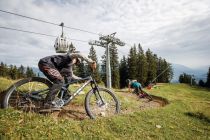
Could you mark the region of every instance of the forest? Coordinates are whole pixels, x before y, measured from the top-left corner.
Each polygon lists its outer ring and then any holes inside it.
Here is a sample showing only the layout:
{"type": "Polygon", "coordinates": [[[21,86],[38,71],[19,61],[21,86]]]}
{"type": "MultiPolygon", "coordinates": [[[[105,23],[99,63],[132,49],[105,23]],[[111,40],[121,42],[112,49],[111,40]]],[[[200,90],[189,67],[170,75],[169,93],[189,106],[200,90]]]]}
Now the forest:
{"type": "MultiPolygon", "coordinates": [[[[134,79],[141,83],[144,87],[151,83],[156,82],[165,83],[169,83],[173,76],[173,72],[171,64],[167,62],[164,58],[159,57],[158,55],[153,53],[150,49],[144,50],[140,44],[136,45],[135,44],[130,48],[128,56],[123,56],[119,61],[119,57],[117,47],[113,45],[110,48],[110,62],[111,66],[112,84],[112,88],[122,88],[126,87],[126,79],[130,79],[134,80],[134,79]]],[[[39,73],[35,73],[29,66],[25,67],[22,65],[18,67],[14,65],[8,65],[2,62],[1,61],[0,70],[0,76],[9,78],[13,79],[17,79],[35,76],[39,76],[39,73]]],[[[91,46],[88,57],[97,62],[97,69],[93,74],[97,82],[101,83],[106,85],[106,55],[104,54],[101,58],[101,62],[98,61],[98,57],[96,51],[93,46],[91,46]]],[[[82,62],[79,66],[75,66],[74,71],[75,75],[82,77],[88,76],[90,73],[90,68],[82,62]]],[[[72,43],[70,46],[70,50],[74,50],[75,47],[72,43]]]]}
{"type": "MultiPolygon", "coordinates": [[[[140,44],[136,45],[135,44],[130,48],[128,56],[123,56],[119,61],[119,57],[117,47],[113,45],[110,48],[110,61],[111,67],[112,83],[112,87],[115,88],[123,88],[127,86],[126,83],[126,79],[134,79],[141,83],[143,86],[147,86],[148,84],[158,82],[165,83],[169,83],[170,81],[173,77],[173,70],[171,64],[167,62],[164,58],[160,57],[156,54],[155,54],[149,49],[148,48],[145,52],[140,44]]],[[[95,77],[98,82],[103,82],[106,86],[106,55],[104,54],[101,58],[101,64],[99,63],[97,54],[93,46],[91,46],[88,57],[97,62],[98,67],[94,74],[95,77]]],[[[75,69],[75,73],[79,76],[83,77],[87,76],[90,71],[90,70],[87,66],[82,63],[79,67],[75,69]]],[[[72,44],[71,47],[75,47],[72,44]]]]}
{"type": "Polygon", "coordinates": [[[22,64],[20,67],[18,67],[14,65],[9,65],[9,66],[6,64],[2,62],[1,61],[0,68],[0,77],[5,77],[15,80],[17,79],[31,77],[36,76],[36,74],[31,67],[27,66],[28,67],[24,67],[22,64]]]}

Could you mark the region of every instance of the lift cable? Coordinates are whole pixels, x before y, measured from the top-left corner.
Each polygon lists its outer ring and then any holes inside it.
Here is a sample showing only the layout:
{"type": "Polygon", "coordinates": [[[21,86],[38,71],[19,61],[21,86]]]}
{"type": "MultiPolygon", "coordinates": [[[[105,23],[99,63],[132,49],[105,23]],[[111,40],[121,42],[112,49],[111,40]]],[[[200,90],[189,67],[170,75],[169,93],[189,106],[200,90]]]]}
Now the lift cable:
{"type": "MultiPolygon", "coordinates": [[[[27,33],[33,34],[46,36],[51,37],[58,37],[54,35],[51,35],[43,33],[36,32],[19,29],[13,28],[8,27],[0,26],[1,29],[11,30],[16,31],[27,33]]],[[[68,38],[67,39],[75,41],[83,42],[88,43],[88,41],[76,39],[68,38]]]]}
{"type": "MultiPolygon", "coordinates": [[[[0,9],[0,12],[4,12],[5,13],[10,14],[21,17],[33,20],[45,23],[57,26],[60,26],[60,24],[55,23],[43,20],[31,17],[19,14],[7,11],[3,10],[0,9]]],[[[96,35],[100,35],[97,33],[86,30],[78,28],[68,26],[64,26],[65,28],[69,28],[70,29],[79,31],[88,33],[96,35]]]]}

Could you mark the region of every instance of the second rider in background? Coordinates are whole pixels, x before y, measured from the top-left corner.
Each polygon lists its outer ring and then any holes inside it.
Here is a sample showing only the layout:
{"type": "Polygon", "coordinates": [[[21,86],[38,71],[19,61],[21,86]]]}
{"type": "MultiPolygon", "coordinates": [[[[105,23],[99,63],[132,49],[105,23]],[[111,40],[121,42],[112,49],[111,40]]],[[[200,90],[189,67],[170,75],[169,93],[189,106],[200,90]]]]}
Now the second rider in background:
{"type": "Polygon", "coordinates": [[[137,95],[141,98],[145,97],[147,95],[143,92],[142,88],[141,83],[137,82],[137,80],[133,80],[127,79],[128,89],[129,87],[129,92],[131,92],[131,89],[134,89],[132,93],[136,94],[137,95]]]}

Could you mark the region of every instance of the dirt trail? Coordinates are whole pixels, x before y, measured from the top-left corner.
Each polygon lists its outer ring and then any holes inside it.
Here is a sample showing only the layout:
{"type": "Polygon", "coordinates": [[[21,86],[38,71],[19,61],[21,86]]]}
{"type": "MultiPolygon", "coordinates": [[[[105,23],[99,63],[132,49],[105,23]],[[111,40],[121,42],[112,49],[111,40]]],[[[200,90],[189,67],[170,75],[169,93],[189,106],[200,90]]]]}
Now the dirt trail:
{"type": "MultiPolygon", "coordinates": [[[[82,120],[89,118],[86,113],[85,110],[84,106],[80,106],[72,104],[68,104],[70,105],[65,106],[62,111],[59,112],[55,112],[51,114],[55,119],[63,118],[67,119],[82,120]]],[[[126,96],[130,98],[133,98],[133,100],[137,100],[139,103],[138,107],[140,110],[144,110],[154,108],[159,108],[164,106],[168,104],[168,101],[165,99],[160,97],[152,96],[153,100],[151,102],[149,99],[145,98],[138,98],[136,95],[127,93],[126,92],[122,92],[123,96],[126,96]]],[[[137,111],[137,110],[132,109],[128,109],[126,110],[121,110],[120,114],[128,114],[137,111]]]]}
{"type": "MultiPolygon", "coordinates": [[[[64,107],[63,107],[61,111],[50,113],[52,114],[46,114],[51,116],[56,120],[61,118],[65,119],[82,120],[89,118],[86,113],[84,105],[77,105],[70,103],[70,104],[64,107]]],[[[169,102],[165,99],[160,97],[152,96],[153,100],[151,102],[149,99],[145,98],[138,98],[136,95],[132,94],[126,92],[128,91],[120,91],[120,94],[124,96],[129,100],[129,99],[138,101],[138,107],[140,110],[144,110],[153,108],[157,108],[165,106],[169,102]]],[[[127,109],[121,110],[121,114],[128,114],[136,111],[138,110],[129,108],[127,109]]],[[[0,100],[2,103],[2,97],[4,96],[0,96],[0,100]]],[[[4,95],[2,94],[0,93],[0,95],[4,95]]],[[[120,103],[123,104],[123,102],[120,103]]],[[[118,90],[117,92],[119,92],[118,90]]]]}

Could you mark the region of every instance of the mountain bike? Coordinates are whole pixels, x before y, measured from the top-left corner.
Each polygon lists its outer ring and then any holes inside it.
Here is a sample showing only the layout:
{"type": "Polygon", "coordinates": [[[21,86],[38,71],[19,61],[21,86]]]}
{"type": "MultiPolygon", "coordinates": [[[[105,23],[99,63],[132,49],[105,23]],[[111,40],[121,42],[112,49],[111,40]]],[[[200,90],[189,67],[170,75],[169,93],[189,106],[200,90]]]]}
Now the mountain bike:
{"type": "MultiPolygon", "coordinates": [[[[120,105],[119,101],[114,93],[110,90],[106,88],[103,88],[99,87],[95,80],[92,76],[88,76],[88,77],[80,79],[81,80],[71,81],[69,82],[66,77],[64,77],[65,81],[65,82],[62,87],[55,100],[56,105],[62,108],[64,106],[70,103],[76,96],[80,94],[86,86],[90,85],[91,88],[86,95],[84,103],[86,112],[88,116],[92,119],[98,118],[99,117],[110,116],[116,114],[120,112],[120,105]],[[83,84],[72,93],[71,92],[71,85],[78,82],[82,82],[83,84]]],[[[52,82],[45,78],[37,77],[33,77],[29,78],[23,79],[14,84],[8,89],[4,98],[3,104],[3,108],[12,108],[28,112],[39,112],[43,106],[44,105],[44,101],[46,96],[49,91],[49,89],[52,85],[52,82]]]]}
{"type": "Polygon", "coordinates": [[[150,101],[154,100],[153,99],[151,95],[145,91],[144,90],[138,91],[134,90],[133,92],[134,94],[139,95],[140,98],[146,98],[150,101]]]}

